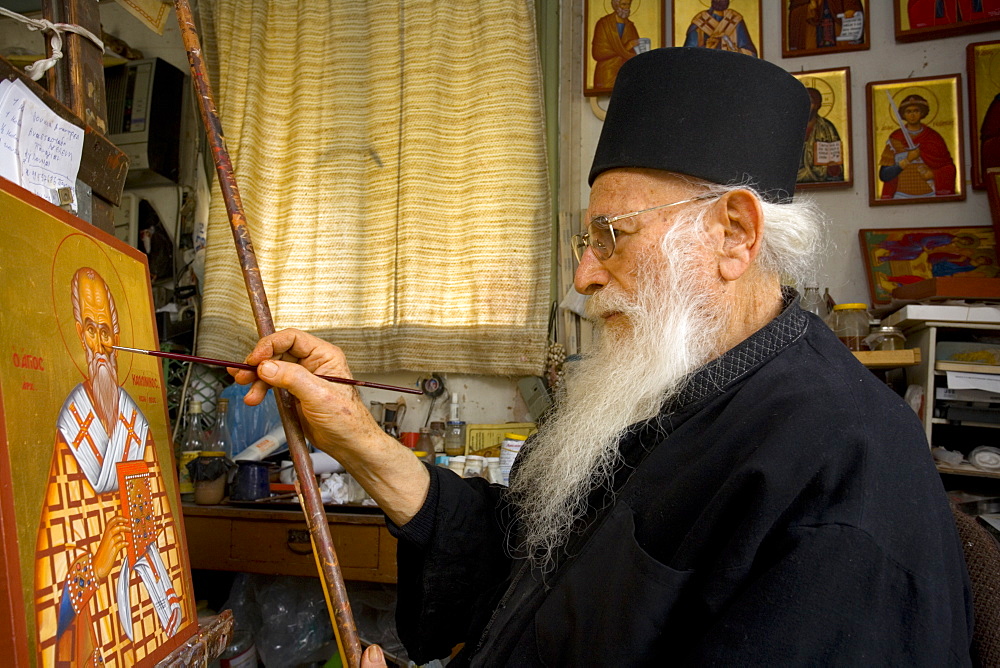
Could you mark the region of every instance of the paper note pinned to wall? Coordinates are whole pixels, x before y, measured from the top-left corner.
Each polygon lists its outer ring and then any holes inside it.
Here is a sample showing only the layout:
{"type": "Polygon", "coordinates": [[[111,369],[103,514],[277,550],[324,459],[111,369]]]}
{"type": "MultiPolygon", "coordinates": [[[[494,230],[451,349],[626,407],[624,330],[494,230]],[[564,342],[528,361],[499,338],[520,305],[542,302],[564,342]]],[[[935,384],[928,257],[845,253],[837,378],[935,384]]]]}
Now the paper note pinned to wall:
{"type": "Polygon", "coordinates": [[[72,195],[72,209],[76,211],[76,194],[75,185],[83,148],[84,130],[60,118],[19,80],[15,80],[0,88],[0,175],[14,182],[57,205],[61,204],[58,192],[59,188],[70,188],[72,195]]]}
{"type": "Polygon", "coordinates": [[[34,96],[25,99],[18,136],[18,145],[21,174],[21,185],[55,204],[61,204],[57,192],[59,188],[70,188],[73,194],[71,201],[76,202],[75,184],[80,162],[85,131],[61,118],[34,96]]]}
{"type": "Polygon", "coordinates": [[[0,176],[20,185],[20,173],[17,152],[17,137],[19,126],[21,110],[23,106],[23,97],[15,94],[15,85],[9,80],[3,80],[0,84],[0,176]]]}

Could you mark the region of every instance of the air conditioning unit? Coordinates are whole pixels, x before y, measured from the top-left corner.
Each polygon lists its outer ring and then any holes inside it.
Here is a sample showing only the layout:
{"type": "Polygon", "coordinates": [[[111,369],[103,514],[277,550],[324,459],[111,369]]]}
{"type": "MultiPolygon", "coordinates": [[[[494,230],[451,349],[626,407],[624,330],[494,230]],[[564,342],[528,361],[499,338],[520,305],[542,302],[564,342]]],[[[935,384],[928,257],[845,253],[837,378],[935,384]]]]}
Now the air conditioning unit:
{"type": "Polygon", "coordinates": [[[133,247],[138,248],[138,197],[133,193],[125,191],[122,195],[120,204],[114,211],[114,236],[133,247]]]}
{"type": "Polygon", "coordinates": [[[105,69],[105,77],[109,140],[124,152],[130,160],[129,180],[166,180],[176,183],[179,177],[179,150],[181,134],[182,102],[186,76],[181,70],[159,58],[132,61],[105,69]]]}

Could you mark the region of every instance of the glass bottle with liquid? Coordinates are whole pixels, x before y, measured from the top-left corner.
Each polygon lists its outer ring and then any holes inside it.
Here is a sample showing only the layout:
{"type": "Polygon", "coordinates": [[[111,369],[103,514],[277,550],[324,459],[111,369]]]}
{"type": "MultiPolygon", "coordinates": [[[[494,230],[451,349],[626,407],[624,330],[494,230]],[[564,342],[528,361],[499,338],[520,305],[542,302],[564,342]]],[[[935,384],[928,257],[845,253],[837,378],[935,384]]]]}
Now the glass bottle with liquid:
{"type": "Polygon", "coordinates": [[[196,459],[206,448],[206,438],[202,418],[202,402],[197,400],[191,400],[188,405],[187,423],[183,438],[180,444],[180,456],[178,466],[178,477],[179,489],[182,499],[186,501],[194,501],[194,487],[187,464],[196,459]]]}
{"type": "Polygon", "coordinates": [[[224,452],[226,457],[232,459],[233,455],[233,444],[228,422],[228,399],[224,398],[219,398],[215,418],[215,424],[212,430],[208,445],[207,450],[211,451],[224,452]]]}
{"type": "Polygon", "coordinates": [[[459,402],[458,393],[452,393],[451,399],[450,418],[446,427],[444,442],[444,446],[445,454],[449,456],[465,455],[466,426],[465,422],[459,419],[459,402]]]}
{"type": "Polygon", "coordinates": [[[825,318],[827,314],[826,304],[822,296],[820,295],[818,287],[805,287],[800,302],[800,307],[805,311],[813,313],[821,318],[825,318]]]}

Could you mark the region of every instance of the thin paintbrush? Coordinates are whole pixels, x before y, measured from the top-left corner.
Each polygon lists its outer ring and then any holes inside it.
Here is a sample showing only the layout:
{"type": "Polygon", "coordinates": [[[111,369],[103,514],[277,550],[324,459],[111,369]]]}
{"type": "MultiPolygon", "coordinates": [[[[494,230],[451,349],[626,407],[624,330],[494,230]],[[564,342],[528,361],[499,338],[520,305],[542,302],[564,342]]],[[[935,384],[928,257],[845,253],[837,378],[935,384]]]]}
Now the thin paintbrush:
{"type": "MultiPolygon", "coordinates": [[[[256,367],[248,364],[184,354],[117,346],[111,346],[117,350],[131,352],[187,362],[198,363],[213,366],[219,366],[256,371],[256,367]]],[[[340,377],[317,375],[321,379],[336,383],[394,391],[412,394],[423,394],[422,390],[340,377]]]]}

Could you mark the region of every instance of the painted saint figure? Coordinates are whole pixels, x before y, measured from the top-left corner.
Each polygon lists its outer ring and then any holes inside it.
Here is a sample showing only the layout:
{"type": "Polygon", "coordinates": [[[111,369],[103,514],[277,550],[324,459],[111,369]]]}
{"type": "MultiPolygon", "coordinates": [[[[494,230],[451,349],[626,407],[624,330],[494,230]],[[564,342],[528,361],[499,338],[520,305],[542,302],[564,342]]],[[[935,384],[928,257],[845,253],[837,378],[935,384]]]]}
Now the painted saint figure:
{"type": "Polygon", "coordinates": [[[834,47],[838,42],[845,41],[852,43],[860,42],[863,37],[864,9],[861,0],[791,0],[788,7],[787,21],[788,31],[788,49],[793,50],[807,50],[834,47]],[[844,35],[844,26],[845,22],[853,25],[849,34],[844,35]]]}
{"type": "Polygon", "coordinates": [[[942,26],[960,23],[985,20],[1000,15],[1000,0],[908,0],[907,7],[907,14],[910,25],[910,29],[934,26],[942,26]]]}
{"type": "Polygon", "coordinates": [[[948,146],[940,134],[922,122],[931,109],[926,98],[912,93],[899,104],[899,110],[904,126],[893,131],[889,136],[880,158],[879,178],[883,183],[881,199],[901,199],[955,195],[957,170],[948,146]]]}
{"type": "Polygon", "coordinates": [[[694,16],[688,29],[683,47],[700,47],[737,52],[756,57],[758,53],[742,15],[738,12],[729,8],[730,0],[712,0],[710,9],[700,12],[694,16]]]}
{"type": "Polygon", "coordinates": [[[844,182],[842,141],[838,130],[833,123],[818,113],[822,103],[822,93],[814,88],[807,88],[810,98],[810,115],[806,131],[806,137],[803,147],[803,152],[796,183],[844,182]]]}
{"type": "Polygon", "coordinates": [[[611,0],[612,12],[602,17],[597,21],[591,47],[591,53],[596,63],[593,86],[597,89],[612,89],[618,72],[624,62],[636,55],[635,47],[639,45],[639,36],[636,26],[629,18],[631,11],[632,0],[611,0]]]}
{"type": "Polygon", "coordinates": [[[72,276],[71,295],[76,330],[86,355],[88,376],[69,393],[58,416],[56,439],[36,543],[35,605],[41,666],[130,666],[149,655],[150,651],[179,630],[182,615],[178,594],[169,573],[180,568],[180,551],[176,541],[176,526],[167,501],[148,422],[130,395],[118,385],[117,353],[110,347],[119,343],[118,310],[109,286],[97,271],[84,266],[72,276]],[[127,484],[128,508],[123,508],[119,488],[123,468],[142,473],[127,484]]]}

